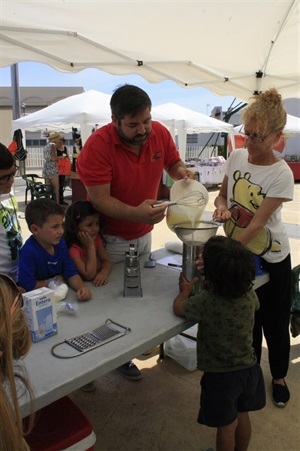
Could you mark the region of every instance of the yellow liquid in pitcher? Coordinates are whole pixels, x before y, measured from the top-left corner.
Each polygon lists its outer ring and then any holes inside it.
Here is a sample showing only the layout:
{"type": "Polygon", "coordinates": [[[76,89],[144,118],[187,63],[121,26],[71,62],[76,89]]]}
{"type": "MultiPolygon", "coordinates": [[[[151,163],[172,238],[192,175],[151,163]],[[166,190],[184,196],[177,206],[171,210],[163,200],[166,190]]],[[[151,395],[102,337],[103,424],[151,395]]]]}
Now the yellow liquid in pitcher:
{"type": "Polygon", "coordinates": [[[191,207],[185,207],[181,205],[175,205],[173,206],[169,206],[167,211],[166,220],[168,226],[173,232],[173,226],[184,223],[191,226],[191,227],[195,227],[195,224],[200,221],[204,211],[204,206],[200,208],[199,207],[195,208],[191,207]]]}
{"type": "MultiPolygon", "coordinates": [[[[167,211],[167,215],[166,219],[168,227],[172,230],[174,225],[182,224],[184,223],[188,227],[194,228],[197,222],[201,220],[203,213],[208,201],[208,193],[206,196],[206,189],[204,192],[198,189],[193,189],[193,188],[186,190],[182,189],[182,194],[176,193],[175,198],[172,198],[172,189],[175,185],[171,189],[171,194],[170,199],[176,201],[176,205],[169,206],[167,211]]],[[[175,183],[181,183],[181,181],[175,183]]]]}

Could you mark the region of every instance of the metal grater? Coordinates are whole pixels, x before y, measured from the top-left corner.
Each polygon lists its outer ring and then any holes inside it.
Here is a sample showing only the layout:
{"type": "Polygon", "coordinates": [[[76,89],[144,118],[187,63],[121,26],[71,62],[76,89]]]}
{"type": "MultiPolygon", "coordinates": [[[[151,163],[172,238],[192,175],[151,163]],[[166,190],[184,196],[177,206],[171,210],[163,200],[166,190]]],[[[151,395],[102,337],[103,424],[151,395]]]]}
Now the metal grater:
{"type": "Polygon", "coordinates": [[[86,352],[90,350],[105,344],[122,336],[123,336],[131,331],[130,329],[123,326],[108,319],[104,324],[93,330],[70,338],[65,340],[66,344],[67,343],[77,350],[81,352],[86,352]]]}

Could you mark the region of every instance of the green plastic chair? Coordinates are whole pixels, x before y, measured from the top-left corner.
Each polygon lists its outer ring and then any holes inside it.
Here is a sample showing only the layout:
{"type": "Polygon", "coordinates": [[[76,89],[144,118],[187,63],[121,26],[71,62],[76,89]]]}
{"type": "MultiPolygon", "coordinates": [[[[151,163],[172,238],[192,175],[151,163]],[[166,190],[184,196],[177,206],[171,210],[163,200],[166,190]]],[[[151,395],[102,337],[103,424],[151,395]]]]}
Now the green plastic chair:
{"type": "Polygon", "coordinates": [[[35,174],[27,174],[22,176],[22,178],[26,181],[25,200],[25,206],[27,203],[27,193],[30,192],[31,200],[31,201],[35,199],[42,198],[48,198],[55,199],[55,196],[53,186],[49,184],[42,183],[39,179],[43,179],[43,178],[35,174]]]}

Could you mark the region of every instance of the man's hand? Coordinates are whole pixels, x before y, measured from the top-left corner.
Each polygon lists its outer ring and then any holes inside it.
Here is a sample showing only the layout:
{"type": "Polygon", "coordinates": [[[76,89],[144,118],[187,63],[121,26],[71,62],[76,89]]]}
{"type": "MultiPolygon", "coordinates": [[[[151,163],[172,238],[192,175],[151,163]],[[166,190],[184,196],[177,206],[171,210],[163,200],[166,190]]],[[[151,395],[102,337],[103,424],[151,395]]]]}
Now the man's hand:
{"type": "Polygon", "coordinates": [[[189,168],[182,167],[178,167],[177,172],[177,178],[178,180],[183,179],[194,179],[194,172],[188,169],[189,168]]]}
{"type": "Polygon", "coordinates": [[[148,224],[156,224],[160,222],[164,219],[167,206],[165,205],[153,207],[154,204],[157,204],[157,200],[152,199],[143,201],[139,206],[136,207],[136,212],[134,220],[137,222],[140,222],[148,224]]]}
{"type": "Polygon", "coordinates": [[[179,161],[176,163],[171,167],[167,170],[168,175],[174,180],[189,179],[194,179],[194,172],[189,169],[188,169],[182,161],[179,161]]]}

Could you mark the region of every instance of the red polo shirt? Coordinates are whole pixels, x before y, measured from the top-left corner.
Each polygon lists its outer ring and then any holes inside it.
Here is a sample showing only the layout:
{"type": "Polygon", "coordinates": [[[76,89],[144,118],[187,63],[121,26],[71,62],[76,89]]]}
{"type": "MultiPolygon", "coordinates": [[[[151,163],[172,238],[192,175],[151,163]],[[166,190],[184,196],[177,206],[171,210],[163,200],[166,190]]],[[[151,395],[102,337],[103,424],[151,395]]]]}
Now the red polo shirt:
{"type": "MultiPolygon", "coordinates": [[[[92,186],[107,184],[111,184],[111,195],[123,202],[132,206],[137,206],[147,199],[156,199],[163,170],[171,167],[179,161],[180,157],[170,133],[164,126],[153,120],[151,132],[139,155],[135,155],[124,142],[122,142],[114,126],[109,124],[100,128],[89,137],[77,160],[77,170],[80,178],[85,186],[92,186]]],[[[128,240],[140,237],[153,230],[153,225],[120,220],[104,216],[103,233],[118,236],[128,240]]]]}

